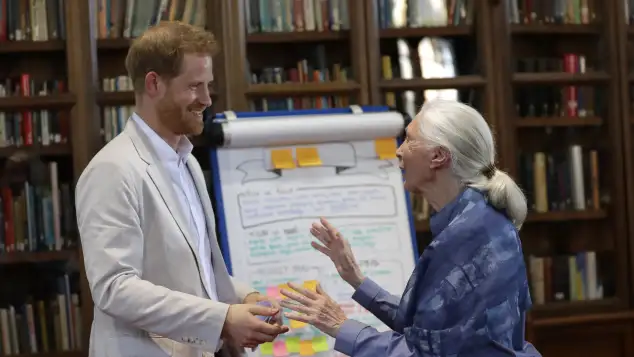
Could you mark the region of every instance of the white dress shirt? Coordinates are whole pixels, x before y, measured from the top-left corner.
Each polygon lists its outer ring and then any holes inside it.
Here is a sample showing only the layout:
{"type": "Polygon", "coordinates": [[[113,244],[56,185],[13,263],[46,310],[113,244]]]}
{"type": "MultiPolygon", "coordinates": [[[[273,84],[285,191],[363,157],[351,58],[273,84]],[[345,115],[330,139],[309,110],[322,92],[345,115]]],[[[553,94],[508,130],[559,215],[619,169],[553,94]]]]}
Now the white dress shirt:
{"type": "Polygon", "coordinates": [[[211,290],[206,292],[212,300],[218,301],[216,285],[211,264],[211,254],[209,244],[209,237],[203,207],[192,176],[187,167],[187,159],[193,148],[192,144],[188,138],[183,135],[175,150],[141,119],[137,114],[133,113],[132,118],[148,138],[164,168],[170,175],[172,184],[183,211],[188,219],[191,231],[196,233],[197,250],[202,262],[203,275],[208,282],[211,290]]]}

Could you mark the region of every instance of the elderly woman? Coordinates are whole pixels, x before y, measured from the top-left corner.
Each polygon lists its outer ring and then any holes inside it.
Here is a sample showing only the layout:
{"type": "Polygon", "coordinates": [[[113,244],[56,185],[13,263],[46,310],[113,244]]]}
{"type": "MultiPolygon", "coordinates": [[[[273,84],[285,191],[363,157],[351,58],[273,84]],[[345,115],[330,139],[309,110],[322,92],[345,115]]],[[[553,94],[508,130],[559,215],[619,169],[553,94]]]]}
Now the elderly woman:
{"type": "Polygon", "coordinates": [[[535,357],[541,355],[531,344],[525,341],[524,328],[526,313],[531,304],[526,270],[518,233],[527,213],[527,204],[522,191],[508,175],[495,167],[495,147],[491,131],[483,117],[474,109],[458,102],[437,100],[426,103],[406,131],[406,139],[397,152],[404,173],[405,187],[409,192],[422,194],[436,211],[429,222],[433,239],[420,258],[401,297],[393,296],[363,275],[345,238],[326,219],[312,225],[311,232],[322,244],[312,242],[313,247],[330,258],[343,279],[355,289],[353,299],[390,327],[391,331],[383,332],[346,317],[340,306],[318,286],[316,293],[289,282],[290,289],[281,291],[287,297],[281,304],[292,311],[285,314],[288,318],[309,323],[336,339],[334,349],[351,357],[460,356],[486,357],[507,356],[535,357]]]}

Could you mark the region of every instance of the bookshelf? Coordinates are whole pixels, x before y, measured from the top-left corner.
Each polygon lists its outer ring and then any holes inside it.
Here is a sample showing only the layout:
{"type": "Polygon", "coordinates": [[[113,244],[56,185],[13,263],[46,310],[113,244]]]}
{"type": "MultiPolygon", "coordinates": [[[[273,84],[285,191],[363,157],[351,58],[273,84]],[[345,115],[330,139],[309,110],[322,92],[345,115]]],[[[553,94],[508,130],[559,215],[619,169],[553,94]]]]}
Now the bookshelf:
{"type": "Polygon", "coordinates": [[[90,132],[92,111],[90,74],[93,66],[84,56],[91,41],[82,37],[82,28],[89,19],[90,8],[83,3],[69,7],[66,1],[37,4],[25,2],[26,7],[15,7],[16,2],[0,2],[0,13],[8,14],[0,29],[0,170],[2,229],[0,236],[0,317],[0,335],[13,337],[10,344],[2,345],[2,354],[68,357],[81,355],[87,341],[92,305],[85,279],[74,216],[73,188],[76,178],[95,151],[85,136],[90,132]],[[33,328],[35,340],[29,340],[28,327],[33,328]]]}
{"type": "Polygon", "coordinates": [[[562,16],[541,5],[536,5],[529,17],[520,2],[511,1],[495,11],[493,41],[504,44],[496,47],[496,59],[501,72],[498,93],[513,93],[498,104],[506,120],[499,122],[499,144],[505,158],[504,166],[521,184],[529,200],[529,219],[520,233],[531,279],[533,306],[530,325],[533,342],[545,356],[600,354],[620,356],[631,352],[631,345],[626,341],[631,333],[629,306],[631,297],[628,265],[632,258],[627,252],[629,244],[626,186],[623,161],[627,148],[623,137],[621,86],[623,74],[618,56],[620,46],[616,27],[610,22],[623,14],[617,6],[622,1],[582,2],[580,10],[567,3],[562,16]],[[597,334],[611,340],[612,345],[593,346],[579,338],[587,334],[597,334]]]}
{"type": "MultiPolygon", "coordinates": [[[[634,82],[634,10],[628,2],[624,2],[617,4],[617,10],[622,11],[625,16],[620,16],[615,19],[614,24],[620,45],[618,53],[620,62],[620,73],[619,80],[620,84],[621,116],[624,147],[624,165],[625,169],[628,207],[628,221],[630,237],[634,231],[634,223],[632,219],[634,215],[634,182],[630,179],[634,173],[634,134],[634,92],[633,88],[634,82]]],[[[634,288],[634,262],[630,261],[630,288],[634,288]]],[[[630,242],[629,256],[634,258],[634,242],[630,242]]],[[[634,299],[634,293],[630,296],[634,299]]]]}
{"type": "Polygon", "coordinates": [[[342,0],[336,4],[323,2],[313,8],[288,8],[282,3],[269,9],[261,9],[258,2],[237,1],[226,4],[229,13],[237,20],[231,27],[235,41],[230,58],[245,59],[233,62],[233,79],[230,88],[231,106],[237,110],[277,110],[339,107],[354,104],[369,104],[369,99],[366,73],[367,69],[364,26],[364,0],[342,0]],[[267,16],[277,16],[279,21],[266,22],[267,16]]]}

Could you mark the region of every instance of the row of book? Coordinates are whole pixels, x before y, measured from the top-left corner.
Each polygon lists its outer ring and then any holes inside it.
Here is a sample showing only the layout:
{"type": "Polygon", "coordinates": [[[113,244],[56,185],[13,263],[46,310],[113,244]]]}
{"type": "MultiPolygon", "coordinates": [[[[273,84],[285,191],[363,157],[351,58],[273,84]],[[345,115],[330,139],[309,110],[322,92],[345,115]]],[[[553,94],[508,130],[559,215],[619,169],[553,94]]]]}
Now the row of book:
{"type": "Polygon", "coordinates": [[[99,39],[112,38],[134,38],[139,36],[150,27],[161,21],[182,21],[196,26],[205,27],[208,1],[186,0],[102,0],[84,0],[94,2],[97,8],[97,19],[94,23],[95,33],[99,39]]]}
{"type": "Polygon", "coordinates": [[[573,301],[596,300],[604,298],[604,289],[601,271],[598,267],[597,254],[593,250],[569,255],[562,255],[546,257],[529,256],[528,262],[529,278],[531,289],[531,296],[535,304],[543,304],[561,301],[573,301]]]}
{"type": "Polygon", "coordinates": [[[532,24],[588,24],[596,21],[597,17],[604,2],[592,0],[533,0],[529,1],[519,0],[507,0],[508,13],[508,17],[511,23],[532,24]]]}
{"type": "Polygon", "coordinates": [[[48,251],[59,251],[76,246],[76,235],[73,196],[71,185],[64,182],[60,182],[57,162],[53,161],[46,163],[34,159],[26,164],[25,172],[12,172],[8,174],[14,175],[23,174],[25,179],[13,184],[7,183],[0,188],[0,253],[48,251]]]}
{"type": "Polygon", "coordinates": [[[409,28],[429,27],[471,25],[473,22],[474,6],[476,2],[471,0],[376,0],[377,4],[379,23],[380,28],[385,29],[411,27],[409,28]]]}
{"type": "Polygon", "coordinates": [[[22,304],[2,303],[0,307],[0,351],[3,356],[18,355],[31,355],[69,351],[77,351],[82,349],[82,316],[79,296],[71,286],[69,275],[65,274],[55,278],[56,287],[48,291],[47,296],[27,297],[22,304]]]}
{"type": "Polygon", "coordinates": [[[58,40],[66,38],[65,5],[65,0],[49,1],[51,0],[4,0],[0,2],[0,43],[7,41],[37,41],[58,40]]]}
{"type": "Polygon", "coordinates": [[[270,0],[266,2],[258,0],[247,0],[245,7],[245,22],[248,33],[265,32],[272,32],[335,31],[346,30],[350,28],[350,17],[349,0],[270,0]]]}
{"type": "Polygon", "coordinates": [[[520,153],[520,159],[518,180],[526,193],[529,206],[532,211],[541,213],[562,210],[597,210],[601,208],[602,204],[601,186],[599,181],[600,163],[599,155],[597,150],[584,148],[579,145],[571,145],[562,151],[546,152],[520,153]]]}

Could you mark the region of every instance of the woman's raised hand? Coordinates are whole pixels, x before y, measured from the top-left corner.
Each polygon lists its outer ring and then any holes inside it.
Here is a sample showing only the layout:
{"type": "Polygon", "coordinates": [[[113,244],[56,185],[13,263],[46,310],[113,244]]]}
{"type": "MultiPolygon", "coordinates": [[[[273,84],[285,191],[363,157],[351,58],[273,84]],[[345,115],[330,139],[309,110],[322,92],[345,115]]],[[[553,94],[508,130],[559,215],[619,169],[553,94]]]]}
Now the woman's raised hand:
{"type": "Polygon", "coordinates": [[[310,231],[313,236],[318,239],[322,244],[314,241],[310,243],[312,247],[330,258],[335,265],[338,272],[342,279],[356,289],[362,284],[364,277],[347,240],[325,219],[321,218],[319,223],[313,223],[310,231]]]}

